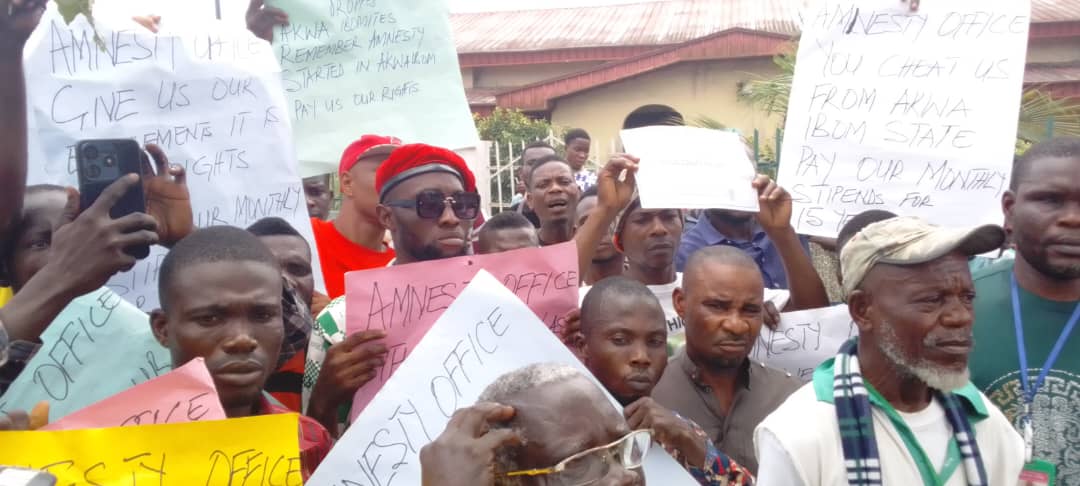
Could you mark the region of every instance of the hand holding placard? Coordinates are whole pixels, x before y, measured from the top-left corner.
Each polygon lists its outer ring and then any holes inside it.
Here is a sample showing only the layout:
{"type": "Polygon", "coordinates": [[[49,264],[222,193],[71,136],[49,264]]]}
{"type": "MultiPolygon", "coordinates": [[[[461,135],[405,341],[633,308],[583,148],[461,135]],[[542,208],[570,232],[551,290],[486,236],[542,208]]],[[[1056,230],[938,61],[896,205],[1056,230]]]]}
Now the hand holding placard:
{"type": "Polygon", "coordinates": [[[346,403],[361,387],[375,378],[382,367],[386,364],[388,349],[383,340],[387,335],[385,331],[377,329],[364,331],[349,335],[341,342],[331,345],[327,352],[311,394],[307,414],[321,423],[329,430],[337,430],[337,410],[339,406],[346,403]]]}
{"type": "Polygon", "coordinates": [[[442,434],[432,442],[424,446],[420,452],[422,486],[466,486],[494,484],[493,469],[497,449],[508,446],[520,446],[524,442],[519,433],[513,429],[504,427],[496,428],[492,425],[512,420],[515,412],[512,407],[491,403],[478,403],[474,406],[461,409],[454,413],[442,434]]]}
{"type": "MultiPolygon", "coordinates": [[[[535,314],[501,282],[485,271],[480,271],[427,331],[410,356],[387,381],[374,399],[359,415],[307,483],[311,486],[339,486],[343,484],[421,484],[420,452],[424,445],[436,440],[456,412],[474,405],[484,388],[502,374],[529,364],[551,362],[571,365],[590,376],[585,368],[537,318],[535,314]]],[[[690,476],[661,449],[649,453],[645,467],[651,483],[677,486],[694,484],[690,476]]],[[[474,451],[468,451],[472,465],[484,460],[474,451]]],[[[455,432],[464,434],[478,429],[466,427],[455,432]]],[[[504,436],[493,436],[487,441],[501,441],[504,436]]]]}
{"type": "Polygon", "coordinates": [[[347,331],[350,335],[369,330],[386,331],[387,356],[374,379],[361,386],[354,397],[350,418],[355,418],[407,357],[415,346],[480,269],[488,270],[532,309],[553,332],[560,332],[563,319],[568,311],[577,307],[579,282],[575,241],[540,248],[532,248],[503,253],[468,256],[346,273],[346,307],[347,331]]]}
{"type": "Polygon", "coordinates": [[[652,126],[621,131],[620,137],[627,151],[641,158],[639,189],[643,209],[662,209],[669,208],[702,209],[719,208],[753,212],[758,210],[757,192],[751,186],[755,173],[754,165],[747,156],[745,147],[738,135],[731,132],[694,127],[674,126],[652,126]]]}

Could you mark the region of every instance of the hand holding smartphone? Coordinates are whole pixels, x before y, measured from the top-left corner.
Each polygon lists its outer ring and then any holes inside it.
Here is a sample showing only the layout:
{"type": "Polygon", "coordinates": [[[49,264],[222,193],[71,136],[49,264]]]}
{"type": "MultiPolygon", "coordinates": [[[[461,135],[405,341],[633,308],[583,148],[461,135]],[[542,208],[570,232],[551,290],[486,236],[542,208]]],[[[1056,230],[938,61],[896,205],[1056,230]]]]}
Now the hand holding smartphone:
{"type": "MultiPolygon", "coordinates": [[[[141,149],[136,141],[128,139],[99,139],[79,141],[76,147],[76,157],[80,196],[80,211],[88,208],[100,197],[105,188],[125,175],[133,173],[142,177],[141,149]]],[[[136,184],[115,203],[110,210],[110,218],[117,219],[132,213],[146,213],[146,203],[142,184],[136,184]]],[[[124,252],[138,259],[143,259],[149,255],[149,245],[139,245],[126,248],[124,252]]]]}

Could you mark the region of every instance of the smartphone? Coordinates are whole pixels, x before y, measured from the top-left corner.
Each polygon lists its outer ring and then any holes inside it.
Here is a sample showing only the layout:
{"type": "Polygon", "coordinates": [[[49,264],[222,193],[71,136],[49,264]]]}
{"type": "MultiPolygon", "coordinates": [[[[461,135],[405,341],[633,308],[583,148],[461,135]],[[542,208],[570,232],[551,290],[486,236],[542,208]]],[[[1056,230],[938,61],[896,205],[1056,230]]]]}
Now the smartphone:
{"type": "MultiPolygon", "coordinates": [[[[108,186],[125,175],[132,173],[142,175],[141,148],[136,141],[128,139],[81,140],[76,146],[76,157],[80,196],[80,209],[85,210],[91,206],[108,186]]],[[[145,199],[142,184],[136,184],[110,209],[111,218],[116,219],[137,212],[146,212],[145,199]]],[[[146,258],[149,253],[149,245],[140,245],[124,249],[126,253],[138,259],[146,258]]]]}
{"type": "Polygon", "coordinates": [[[0,486],[56,486],[57,478],[52,474],[40,471],[20,468],[4,467],[0,466],[0,486]]]}

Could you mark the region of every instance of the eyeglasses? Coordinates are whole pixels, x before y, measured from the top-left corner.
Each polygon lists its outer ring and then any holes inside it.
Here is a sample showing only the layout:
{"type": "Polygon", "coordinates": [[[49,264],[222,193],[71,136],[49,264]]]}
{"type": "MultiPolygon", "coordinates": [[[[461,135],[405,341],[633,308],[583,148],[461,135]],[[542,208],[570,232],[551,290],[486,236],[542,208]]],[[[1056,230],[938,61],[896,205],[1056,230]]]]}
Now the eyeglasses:
{"type": "Polygon", "coordinates": [[[431,190],[419,192],[414,200],[400,200],[384,202],[385,206],[410,209],[415,208],[417,216],[424,219],[436,219],[440,218],[449,204],[455,216],[460,219],[467,220],[475,219],[478,215],[480,206],[480,197],[478,193],[464,192],[458,192],[447,196],[438,191],[431,190]]]}
{"type": "Polygon", "coordinates": [[[597,483],[607,475],[614,464],[620,465],[625,469],[637,469],[641,467],[652,442],[652,430],[645,429],[634,431],[610,444],[591,449],[572,455],[554,466],[549,468],[524,470],[506,473],[506,477],[527,476],[547,476],[548,484],[563,486],[587,486],[597,483]]]}

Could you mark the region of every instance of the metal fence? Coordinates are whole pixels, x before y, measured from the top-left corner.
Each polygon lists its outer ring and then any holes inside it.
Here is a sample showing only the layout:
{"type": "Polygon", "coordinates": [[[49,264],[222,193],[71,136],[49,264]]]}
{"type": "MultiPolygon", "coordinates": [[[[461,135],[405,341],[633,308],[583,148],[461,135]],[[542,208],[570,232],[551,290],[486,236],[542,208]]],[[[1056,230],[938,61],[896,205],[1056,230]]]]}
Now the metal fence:
{"type": "MultiPolygon", "coordinates": [[[[509,209],[517,199],[516,181],[521,169],[521,155],[525,146],[533,141],[521,141],[498,143],[491,142],[490,183],[491,204],[490,209],[493,214],[509,209]]],[[[779,162],[779,154],[782,141],[782,130],[777,128],[773,137],[764,136],[756,128],[750,137],[744,137],[752,149],[754,159],[759,171],[775,178],[779,162]]],[[[610,140],[605,143],[594,140],[590,158],[586,166],[595,170],[602,165],[602,161],[620,148],[616,140],[610,140]]],[[[565,155],[565,143],[550,131],[548,136],[542,140],[555,148],[560,155],[565,155]]]]}

